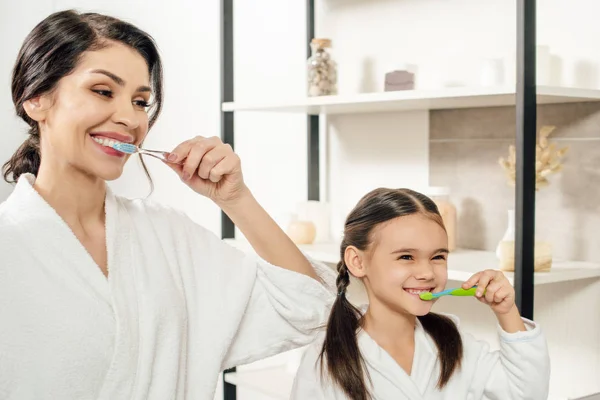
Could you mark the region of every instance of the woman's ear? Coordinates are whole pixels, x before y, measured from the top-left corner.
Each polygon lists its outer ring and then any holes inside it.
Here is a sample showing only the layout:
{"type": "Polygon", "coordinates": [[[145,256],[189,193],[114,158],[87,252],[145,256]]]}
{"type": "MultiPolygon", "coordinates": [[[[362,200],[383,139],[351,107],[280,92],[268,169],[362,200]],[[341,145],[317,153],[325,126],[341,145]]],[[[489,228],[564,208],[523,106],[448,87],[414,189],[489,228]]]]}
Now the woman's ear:
{"type": "Polygon", "coordinates": [[[37,122],[41,122],[45,121],[49,110],[52,104],[50,97],[46,95],[42,95],[28,100],[23,103],[24,110],[31,119],[37,122]]]}
{"type": "Polygon", "coordinates": [[[365,253],[354,246],[348,246],[345,250],[344,256],[344,260],[347,268],[350,273],[354,276],[358,278],[363,278],[366,274],[366,270],[364,262],[365,253]]]}

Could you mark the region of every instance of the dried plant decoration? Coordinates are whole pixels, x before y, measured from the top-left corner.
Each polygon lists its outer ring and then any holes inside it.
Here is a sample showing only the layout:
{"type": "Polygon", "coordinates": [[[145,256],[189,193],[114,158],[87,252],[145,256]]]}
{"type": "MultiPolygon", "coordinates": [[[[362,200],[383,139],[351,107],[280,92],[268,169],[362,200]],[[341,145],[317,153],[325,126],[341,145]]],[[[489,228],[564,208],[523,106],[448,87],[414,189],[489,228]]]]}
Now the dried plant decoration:
{"type": "MultiPolygon", "coordinates": [[[[549,185],[548,177],[550,174],[560,172],[563,166],[561,162],[569,147],[558,149],[555,143],[550,143],[548,139],[551,133],[555,130],[556,126],[543,126],[540,130],[538,140],[536,147],[536,191],[549,185]]],[[[514,186],[516,179],[516,156],[515,145],[509,146],[509,153],[507,158],[500,158],[499,162],[505,171],[510,185],[514,186]]]]}

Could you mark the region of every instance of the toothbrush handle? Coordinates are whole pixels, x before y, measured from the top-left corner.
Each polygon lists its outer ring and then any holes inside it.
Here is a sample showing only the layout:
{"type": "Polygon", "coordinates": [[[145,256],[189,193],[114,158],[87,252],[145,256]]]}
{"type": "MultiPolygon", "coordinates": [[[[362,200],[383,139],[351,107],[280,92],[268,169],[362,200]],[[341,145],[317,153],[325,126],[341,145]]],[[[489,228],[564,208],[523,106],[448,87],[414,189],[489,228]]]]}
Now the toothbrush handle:
{"type": "Polygon", "coordinates": [[[435,293],[434,294],[434,298],[436,298],[447,295],[452,295],[452,294],[456,289],[448,289],[441,292],[435,293]]]}
{"type": "Polygon", "coordinates": [[[456,296],[474,296],[476,292],[477,288],[478,287],[473,287],[471,288],[466,290],[461,288],[456,289],[451,292],[451,295],[456,296]]]}
{"type": "Polygon", "coordinates": [[[168,160],[169,152],[152,150],[143,149],[139,148],[138,151],[141,154],[143,154],[151,156],[161,160],[167,162],[174,164],[182,164],[183,160],[173,163],[169,161],[168,160]]]}

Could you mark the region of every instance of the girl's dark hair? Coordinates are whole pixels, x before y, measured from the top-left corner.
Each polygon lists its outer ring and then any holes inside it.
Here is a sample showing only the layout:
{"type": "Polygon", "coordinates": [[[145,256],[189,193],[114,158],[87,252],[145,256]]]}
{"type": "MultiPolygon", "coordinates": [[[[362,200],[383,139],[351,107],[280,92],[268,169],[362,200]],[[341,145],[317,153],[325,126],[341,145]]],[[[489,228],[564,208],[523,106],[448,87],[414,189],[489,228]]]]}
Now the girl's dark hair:
{"type": "MultiPolygon", "coordinates": [[[[6,181],[12,183],[16,182],[21,174],[30,173],[37,175],[41,163],[40,148],[40,131],[37,123],[26,114],[23,105],[28,100],[53,91],[60,79],[72,73],[84,52],[99,50],[110,45],[110,41],[122,43],[136,50],[145,60],[148,67],[154,99],[149,112],[149,127],[153,126],[161,111],[163,98],[162,79],[162,67],[158,50],[151,36],[131,24],[112,17],[94,13],[78,13],[72,10],[55,12],[47,17],[34,28],[26,38],[19,52],[12,74],[12,96],[17,115],[29,125],[29,136],[12,157],[3,166],[3,174],[6,181]]],[[[148,171],[142,159],[142,166],[152,185],[148,171]]]]}
{"type": "MultiPolygon", "coordinates": [[[[373,241],[373,231],[378,225],[399,217],[420,213],[434,220],[444,227],[442,218],[435,203],[426,196],[408,189],[391,189],[381,188],[372,191],[362,198],[348,216],[345,223],[344,236],[340,251],[340,261],[337,266],[338,273],[337,282],[338,296],[333,306],[329,319],[324,343],[320,355],[321,372],[325,372],[324,360],[329,377],[353,400],[366,400],[372,397],[365,381],[367,374],[364,360],[358,347],[357,334],[363,323],[362,313],[346,299],[346,290],[350,282],[350,275],[344,260],[345,251],[348,246],[353,246],[365,252],[373,241]]],[[[437,385],[439,389],[443,388],[448,382],[455,370],[460,367],[462,356],[462,341],[456,325],[446,316],[431,313],[418,317],[424,329],[433,339],[438,350],[438,358],[440,362],[440,374],[437,385]]]]}

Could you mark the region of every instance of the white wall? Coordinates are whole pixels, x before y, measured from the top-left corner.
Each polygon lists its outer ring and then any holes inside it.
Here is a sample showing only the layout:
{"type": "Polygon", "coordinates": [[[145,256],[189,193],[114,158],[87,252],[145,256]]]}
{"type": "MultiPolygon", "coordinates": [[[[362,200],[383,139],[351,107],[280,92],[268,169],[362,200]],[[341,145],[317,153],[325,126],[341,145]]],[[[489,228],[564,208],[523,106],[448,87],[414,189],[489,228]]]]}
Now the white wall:
{"type": "MultiPolygon", "coordinates": [[[[10,70],[22,41],[29,30],[51,11],[70,8],[86,11],[104,12],[133,22],[151,34],[156,40],[163,56],[165,75],[165,102],[162,116],[145,143],[148,148],[170,149],[182,141],[196,135],[211,136],[220,134],[219,98],[220,82],[219,46],[220,28],[219,0],[198,2],[179,0],[170,2],[154,1],[80,0],[36,0],[35,5],[2,3],[0,50],[3,55],[0,65],[0,94],[0,119],[9,122],[0,137],[0,159],[6,161],[25,137],[25,124],[15,119],[10,94],[10,70]]],[[[304,73],[304,6],[301,1],[294,4],[272,0],[236,2],[235,16],[236,68],[235,96],[240,99],[260,99],[289,93],[296,97],[304,94],[304,81],[296,78],[304,73]],[[285,34],[276,33],[281,28],[285,34]]],[[[261,203],[279,220],[285,221],[286,214],[306,197],[306,150],[305,120],[302,116],[240,115],[236,117],[236,150],[241,154],[246,180],[261,203]]],[[[155,182],[154,198],[184,210],[193,218],[218,234],[220,230],[220,213],[216,206],[192,192],[175,178],[172,172],[157,160],[149,159],[147,163],[155,182]]],[[[127,166],[123,177],[111,184],[117,193],[130,197],[145,196],[149,189],[138,161],[132,160],[127,166]]],[[[12,187],[0,182],[0,201],[6,198],[12,187]]]]}
{"type": "Polygon", "coordinates": [[[427,185],[429,177],[429,114],[426,110],[401,113],[384,113],[331,116],[328,121],[328,161],[329,181],[327,199],[333,206],[331,219],[333,240],[341,240],[345,217],[363,195],[378,187],[405,187],[420,189],[427,185]]]}

